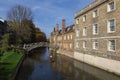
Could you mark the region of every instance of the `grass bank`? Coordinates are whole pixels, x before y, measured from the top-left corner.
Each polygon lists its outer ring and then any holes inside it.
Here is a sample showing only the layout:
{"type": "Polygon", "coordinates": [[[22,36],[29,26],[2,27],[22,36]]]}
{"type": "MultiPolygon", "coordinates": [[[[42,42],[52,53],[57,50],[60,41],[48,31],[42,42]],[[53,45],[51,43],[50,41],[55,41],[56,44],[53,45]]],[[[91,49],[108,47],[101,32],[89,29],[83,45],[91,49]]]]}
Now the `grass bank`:
{"type": "Polygon", "coordinates": [[[4,56],[1,56],[0,63],[0,80],[7,80],[12,74],[16,67],[23,55],[23,51],[16,52],[12,51],[8,51],[10,52],[6,52],[2,55],[4,56]]]}

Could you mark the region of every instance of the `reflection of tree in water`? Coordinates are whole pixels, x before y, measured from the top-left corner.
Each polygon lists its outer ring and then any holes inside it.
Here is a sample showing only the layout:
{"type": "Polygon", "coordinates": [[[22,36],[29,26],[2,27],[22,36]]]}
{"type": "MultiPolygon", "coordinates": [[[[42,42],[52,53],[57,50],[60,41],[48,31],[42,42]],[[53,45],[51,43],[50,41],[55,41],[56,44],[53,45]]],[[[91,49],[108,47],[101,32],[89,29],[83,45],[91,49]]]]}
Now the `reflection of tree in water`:
{"type": "Polygon", "coordinates": [[[17,80],[19,80],[20,77],[20,80],[28,80],[28,77],[31,75],[33,70],[34,70],[35,66],[35,64],[39,63],[40,59],[41,61],[40,56],[46,52],[46,48],[38,48],[36,49],[35,49],[32,51],[30,53],[26,59],[25,59],[21,68],[20,71],[21,74],[18,74],[18,76],[19,76],[17,80]]]}
{"type": "Polygon", "coordinates": [[[19,76],[17,80],[19,80],[20,77],[20,80],[28,80],[28,77],[31,75],[34,68],[34,63],[32,59],[28,58],[26,59],[25,60],[22,66],[21,65],[20,73],[17,75],[19,76]]]}
{"type": "Polygon", "coordinates": [[[40,56],[44,55],[46,51],[46,48],[37,48],[33,50],[32,50],[29,55],[29,57],[37,61],[41,60],[40,56]]]}

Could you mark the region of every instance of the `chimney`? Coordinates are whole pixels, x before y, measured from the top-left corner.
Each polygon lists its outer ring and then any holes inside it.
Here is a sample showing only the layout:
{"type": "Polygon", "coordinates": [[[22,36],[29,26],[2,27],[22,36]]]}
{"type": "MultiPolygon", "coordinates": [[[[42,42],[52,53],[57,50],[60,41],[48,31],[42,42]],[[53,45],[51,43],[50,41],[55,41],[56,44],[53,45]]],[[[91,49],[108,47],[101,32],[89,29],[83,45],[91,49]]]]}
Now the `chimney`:
{"type": "Polygon", "coordinates": [[[65,28],[66,27],[66,23],[65,19],[62,19],[62,28],[65,28]]]}
{"type": "Polygon", "coordinates": [[[65,32],[66,23],[65,19],[62,19],[62,34],[66,33],[65,32]]]}
{"type": "Polygon", "coordinates": [[[55,32],[55,27],[53,31],[55,32]]]}
{"type": "Polygon", "coordinates": [[[55,31],[59,31],[59,24],[56,24],[56,26],[55,31]]]}

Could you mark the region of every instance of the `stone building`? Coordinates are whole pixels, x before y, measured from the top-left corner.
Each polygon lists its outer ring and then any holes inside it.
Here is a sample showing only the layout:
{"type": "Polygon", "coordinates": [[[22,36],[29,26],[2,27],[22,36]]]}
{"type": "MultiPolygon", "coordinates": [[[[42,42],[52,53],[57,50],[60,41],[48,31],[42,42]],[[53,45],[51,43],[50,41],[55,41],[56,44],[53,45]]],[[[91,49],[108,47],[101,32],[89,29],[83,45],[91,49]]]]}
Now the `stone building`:
{"type": "Polygon", "coordinates": [[[118,74],[120,74],[120,65],[117,64],[120,64],[119,59],[120,61],[120,0],[95,0],[95,1],[80,11],[75,14],[75,30],[76,34],[75,35],[75,48],[74,57],[79,60],[83,61],[89,64],[91,64],[100,68],[114,72],[118,74]],[[114,63],[114,64],[111,63],[115,62],[114,63]]]}
{"type": "Polygon", "coordinates": [[[50,39],[50,43],[54,45],[59,47],[59,49],[64,50],[74,51],[74,24],[66,27],[66,22],[64,18],[62,21],[62,29],[59,30],[59,24],[56,24],[56,27],[55,27],[53,32],[51,32],[50,39]]]}

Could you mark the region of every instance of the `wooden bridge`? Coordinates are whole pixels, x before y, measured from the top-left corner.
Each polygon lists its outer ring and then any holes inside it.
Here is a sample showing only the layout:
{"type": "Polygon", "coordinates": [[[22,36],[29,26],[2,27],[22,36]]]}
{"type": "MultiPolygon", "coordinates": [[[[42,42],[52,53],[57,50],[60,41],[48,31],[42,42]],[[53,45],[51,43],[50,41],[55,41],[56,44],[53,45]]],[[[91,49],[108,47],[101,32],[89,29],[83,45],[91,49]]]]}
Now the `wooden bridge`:
{"type": "Polygon", "coordinates": [[[49,47],[49,43],[45,42],[40,42],[36,43],[24,44],[23,49],[24,49],[29,52],[30,51],[36,48],[43,47],[49,47]]]}

